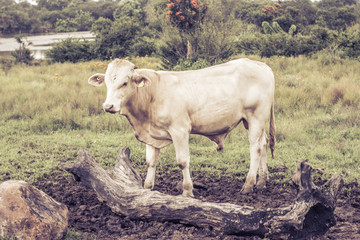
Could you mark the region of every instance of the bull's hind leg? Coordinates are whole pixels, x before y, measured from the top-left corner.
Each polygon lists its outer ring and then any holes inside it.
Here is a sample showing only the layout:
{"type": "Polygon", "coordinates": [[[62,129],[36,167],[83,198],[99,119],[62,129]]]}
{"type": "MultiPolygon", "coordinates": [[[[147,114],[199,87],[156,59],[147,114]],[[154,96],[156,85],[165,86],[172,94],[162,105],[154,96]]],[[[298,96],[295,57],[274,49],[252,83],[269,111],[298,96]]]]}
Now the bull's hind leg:
{"type": "Polygon", "coordinates": [[[250,168],[244,185],[242,189],[242,193],[248,193],[253,192],[253,189],[256,183],[256,179],[258,170],[261,163],[261,170],[259,178],[259,187],[265,187],[267,181],[263,181],[265,178],[264,172],[267,171],[267,167],[265,168],[263,164],[267,162],[262,158],[265,152],[266,155],[266,141],[265,126],[264,121],[260,121],[256,119],[252,119],[252,121],[249,121],[249,132],[250,154],[250,168]]]}
{"type": "Polygon", "coordinates": [[[144,184],[144,188],[148,189],[152,189],[154,187],[155,177],[156,166],[158,159],[160,150],[157,148],[153,147],[149,145],[146,145],[146,162],[148,167],[147,174],[144,184]]]}
{"type": "Polygon", "coordinates": [[[266,183],[268,180],[268,173],[267,154],[267,144],[268,142],[267,137],[265,131],[264,130],[261,140],[260,145],[261,143],[262,148],[260,156],[260,162],[259,166],[258,179],[256,185],[257,189],[262,189],[266,188],[266,183]]]}

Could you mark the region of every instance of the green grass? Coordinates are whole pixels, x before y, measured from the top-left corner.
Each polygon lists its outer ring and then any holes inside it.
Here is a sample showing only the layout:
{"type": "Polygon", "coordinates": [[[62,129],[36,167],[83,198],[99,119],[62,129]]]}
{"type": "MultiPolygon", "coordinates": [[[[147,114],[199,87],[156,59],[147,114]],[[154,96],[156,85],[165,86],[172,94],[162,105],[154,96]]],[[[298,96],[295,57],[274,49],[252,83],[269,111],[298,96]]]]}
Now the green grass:
{"type": "MultiPolygon", "coordinates": [[[[73,64],[68,63],[43,66],[14,66],[7,75],[0,71],[0,181],[11,179],[22,179],[31,183],[54,171],[62,171],[60,167],[64,163],[74,161],[80,148],[89,148],[93,156],[105,167],[111,167],[121,148],[129,146],[132,152],[132,160],[141,172],[145,173],[145,146],[136,140],[130,126],[124,117],[104,113],[100,108],[106,96],[106,89],[93,87],[87,84],[88,77],[97,72],[105,72],[107,62],[93,62],[73,64]]],[[[277,57],[265,59],[255,56],[247,57],[265,62],[272,67],[276,77],[275,111],[277,128],[277,143],[274,161],[269,158],[269,167],[284,166],[288,168],[285,181],[289,181],[298,160],[309,159],[312,167],[324,169],[329,175],[336,172],[344,175],[346,181],[356,180],[360,173],[360,92],[360,62],[340,59],[334,65],[326,61],[326,56],[320,55],[311,59],[304,57],[291,58],[277,57]]],[[[190,138],[191,164],[191,171],[202,171],[210,177],[234,176],[240,180],[245,179],[249,164],[249,147],[246,130],[240,125],[226,138],[224,152],[216,152],[215,144],[203,137],[194,135],[190,138]]],[[[161,150],[158,169],[168,166],[180,173],[176,163],[173,145],[161,150]]],[[[159,69],[160,61],[155,58],[134,58],[130,60],[142,68],[159,69]]]]}
{"type": "MultiPolygon", "coordinates": [[[[92,62],[73,64],[68,63],[43,66],[14,66],[7,75],[0,71],[0,182],[11,179],[20,179],[32,183],[43,179],[45,175],[57,173],[67,174],[60,166],[65,163],[75,161],[79,148],[89,148],[92,154],[103,167],[110,168],[114,165],[115,158],[123,147],[130,147],[132,161],[144,176],[146,171],[145,158],[145,146],[135,139],[130,125],[124,117],[103,113],[101,106],[106,96],[106,89],[93,87],[87,84],[88,77],[97,72],[105,72],[107,62],[92,62]]],[[[247,57],[266,62],[273,70],[276,77],[275,110],[277,129],[277,143],[274,161],[269,156],[269,167],[286,166],[285,180],[276,180],[276,176],[285,174],[275,172],[270,175],[278,182],[285,184],[289,182],[298,160],[309,159],[312,167],[322,169],[329,176],[336,172],[343,175],[346,181],[357,180],[360,174],[360,62],[334,59],[330,56],[320,54],[312,59],[303,57],[291,58],[278,57],[263,59],[255,55],[247,57]]],[[[240,180],[245,180],[249,165],[249,145],[245,128],[241,124],[226,138],[224,152],[217,152],[215,144],[206,138],[192,134],[190,140],[191,170],[212,177],[234,177],[240,180]]],[[[176,164],[174,149],[171,145],[161,150],[158,173],[166,169],[182,175],[176,164]]],[[[129,60],[142,68],[160,69],[161,64],[157,58],[133,58],[129,60]]],[[[63,239],[87,239],[80,234],[69,230],[63,239]]]]}

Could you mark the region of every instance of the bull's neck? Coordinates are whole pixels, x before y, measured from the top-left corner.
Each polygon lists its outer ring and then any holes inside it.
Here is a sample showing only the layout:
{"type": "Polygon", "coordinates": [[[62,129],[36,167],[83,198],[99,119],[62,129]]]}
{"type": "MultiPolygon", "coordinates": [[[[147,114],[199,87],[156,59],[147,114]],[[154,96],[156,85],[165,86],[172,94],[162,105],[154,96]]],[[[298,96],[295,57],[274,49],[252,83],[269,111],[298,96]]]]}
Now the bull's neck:
{"type": "Polygon", "coordinates": [[[149,87],[136,88],[133,94],[128,100],[125,105],[124,111],[122,114],[126,116],[130,122],[133,127],[136,125],[137,126],[142,126],[142,125],[147,123],[150,119],[151,109],[151,103],[153,100],[154,96],[152,95],[152,91],[151,91],[154,86],[147,86],[149,87]]]}
{"type": "Polygon", "coordinates": [[[155,94],[160,83],[159,75],[155,72],[150,70],[139,69],[137,74],[147,77],[151,82],[149,86],[141,87],[136,87],[131,96],[129,97],[127,102],[125,103],[123,115],[125,115],[133,126],[141,126],[148,123],[151,118],[151,108],[152,104],[155,100],[155,94]]]}

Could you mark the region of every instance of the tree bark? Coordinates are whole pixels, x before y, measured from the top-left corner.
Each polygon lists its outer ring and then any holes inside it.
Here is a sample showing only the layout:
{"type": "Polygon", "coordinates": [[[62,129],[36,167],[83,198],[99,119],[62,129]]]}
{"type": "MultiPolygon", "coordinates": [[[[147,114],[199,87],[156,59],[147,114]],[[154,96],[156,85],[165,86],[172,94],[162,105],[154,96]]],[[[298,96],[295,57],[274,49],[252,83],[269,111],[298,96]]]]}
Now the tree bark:
{"type": "Polygon", "coordinates": [[[251,235],[274,238],[292,238],[307,237],[324,233],[335,224],[334,211],[337,196],[343,185],[343,180],[341,176],[335,175],[325,184],[320,187],[315,186],[311,179],[311,168],[307,160],[299,162],[293,177],[293,182],[297,186],[298,192],[295,202],[288,206],[270,209],[257,209],[247,206],[243,206],[227,203],[217,203],[205,202],[197,199],[178,196],[173,196],[142,188],[142,178],[131,165],[129,158],[130,152],[129,148],[124,148],[117,157],[114,170],[107,171],[100,167],[91,156],[89,150],[79,150],[77,162],[64,167],[86,186],[93,189],[96,193],[99,200],[106,203],[115,213],[127,216],[132,219],[140,219],[156,221],[169,221],[181,223],[198,227],[209,228],[222,234],[251,235]]]}

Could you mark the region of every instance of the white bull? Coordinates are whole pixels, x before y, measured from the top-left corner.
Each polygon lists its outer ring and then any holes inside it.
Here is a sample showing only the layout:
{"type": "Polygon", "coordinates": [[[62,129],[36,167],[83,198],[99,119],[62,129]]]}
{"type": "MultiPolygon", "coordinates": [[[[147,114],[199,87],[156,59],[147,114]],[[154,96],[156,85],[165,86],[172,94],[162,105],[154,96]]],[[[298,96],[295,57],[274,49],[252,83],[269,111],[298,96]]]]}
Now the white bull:
{"type": "Polygon", "coordinates": [[[147,69],[137,69],[133,63],[125,60],[116,59],[109,64],[105,74],[96,73],[87,80],[91,85],[100,86],[105,82],[107,89],[107,96],[103,108],[106,112],[117,113],[126,116],[133,128],[137,139],[146,144],[146,160],[148,167],[147,176],[144,183],[144,188],[153,188],[154,184],[156,164],[158,160],[160,149],[172,143],[174,144],[177,162],[183,173],[183,196],[193,196],[193,184],[190,176],[189,165],[190,160],[189,145],[189,134],[199,134],[207,137],[217,144],[217,149],[221,151],[226,135],[242,121],[248,132],[250,147],[250,168],[242,192],[245,193],[252,192],[256,183],[256,188],[264,188],[268,179],[267,156],[267,143],[268,139],[265,132],[266,124],[270,115],[270,145],[272,156],[275,146],[274,94],[275,84],[273,72],[266,64],[248,59],[240,59],[200,70],[175,72],[171,71],[155,71],[147,69]],[[259,173],[259,177],[257,181],[257,173],[259,173]]]}

